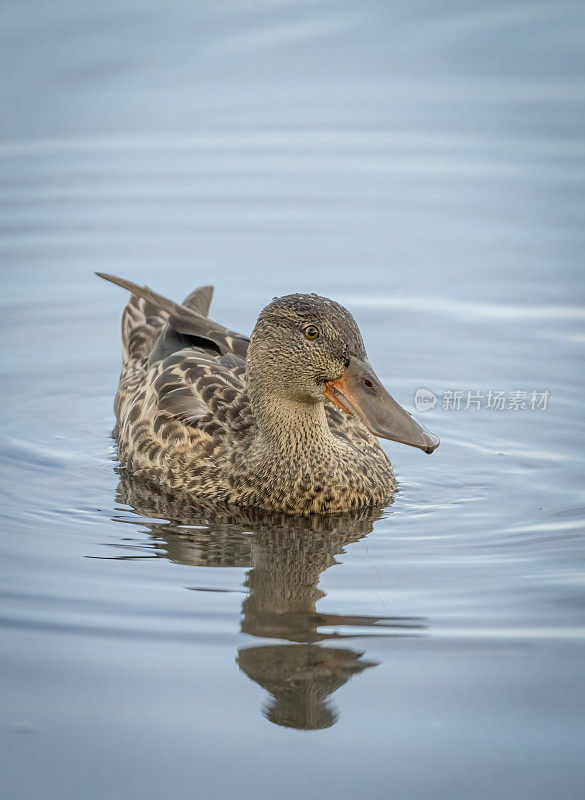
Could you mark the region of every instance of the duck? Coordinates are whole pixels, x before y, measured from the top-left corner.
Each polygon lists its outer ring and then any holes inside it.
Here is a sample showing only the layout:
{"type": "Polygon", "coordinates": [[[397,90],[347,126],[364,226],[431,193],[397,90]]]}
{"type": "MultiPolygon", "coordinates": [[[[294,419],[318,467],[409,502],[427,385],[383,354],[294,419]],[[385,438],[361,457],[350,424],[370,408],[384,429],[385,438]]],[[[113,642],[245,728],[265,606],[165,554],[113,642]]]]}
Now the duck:
{"type": "Polygon", "coordinates": [[[180,494],[201,507],[247,509],[289,515],[336,514],[366,508],[383,508],[391,501],[397,486],[395,475],[378,437],[410,445],[432,454],[440,440],[423,426],[387,392],[368,361],[360,330],[351,313],[336,301],[314,294],[292,294],[272,299],[260,313],[250,338],[231,330],[208,318],[214,287],[204,285],[191,293],[179,304],[147,287],[101,271],[98,276],[131,292],[121,318],[122,367],[114,405],[116,420],[114,431],[120,468],[135,477],[180,494]]]}

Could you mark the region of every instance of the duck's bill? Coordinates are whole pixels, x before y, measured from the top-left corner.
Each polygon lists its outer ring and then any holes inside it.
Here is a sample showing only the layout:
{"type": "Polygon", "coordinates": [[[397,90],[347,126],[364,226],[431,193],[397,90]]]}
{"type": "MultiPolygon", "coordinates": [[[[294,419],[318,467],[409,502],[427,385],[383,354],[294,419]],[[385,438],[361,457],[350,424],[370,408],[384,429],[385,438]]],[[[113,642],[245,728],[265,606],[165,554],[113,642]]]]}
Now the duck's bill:
{"type": "Polygon", "coordinates": [[[429,454],[439,446],[439,438],[414,419],[412,415],[399,405],[385,389],[375,374],[370,364],[353,357],[345,373],[339,379],[325,383],[325,395],[349,415],[357,414],[373,435],[419,448],[429,454]]]}

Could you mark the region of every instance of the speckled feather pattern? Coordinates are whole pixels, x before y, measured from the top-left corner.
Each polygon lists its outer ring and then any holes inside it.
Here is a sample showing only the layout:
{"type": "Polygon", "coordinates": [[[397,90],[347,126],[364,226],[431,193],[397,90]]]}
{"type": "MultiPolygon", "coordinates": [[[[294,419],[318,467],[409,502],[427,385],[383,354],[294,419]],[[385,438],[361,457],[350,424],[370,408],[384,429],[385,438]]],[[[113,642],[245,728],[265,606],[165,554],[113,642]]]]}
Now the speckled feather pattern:
{"type": "Polygon", "coordinates": [[[191,293],[180,309],[191,309],[193,314],[177,339],[170,300],[166,308],[150,290],[123,282],[133,293],[122,315],[123,364],[115,405],[118,454],[121,465],[135,476],[187,495],[193,502],[290,514],[334,513],[387,504],[396,485],[391,466],[378,442],[356,416],[350,417],[328,402],[308,396],[298,378],[299,369],[310,393],[314,384],[337,376],[327,374],[336,359],[342,365],[350,352],[365,353],[359,330],[350,314],[338,304],[316,296],[294,295],[274,301],[261,313],[248,349],[248,339],[206,319],[211,287],[191,293]],[[287,327],[309,317],[329,332],[333,348],[320,358],[317,350],[311,350],[310,369],[301,344],[291,350],[286,341],[287,327]],[[165,356],[153,362],[152,355],[160,352],[165,356]],[[211,325],[214,340],[206,339],[211,325]]]}

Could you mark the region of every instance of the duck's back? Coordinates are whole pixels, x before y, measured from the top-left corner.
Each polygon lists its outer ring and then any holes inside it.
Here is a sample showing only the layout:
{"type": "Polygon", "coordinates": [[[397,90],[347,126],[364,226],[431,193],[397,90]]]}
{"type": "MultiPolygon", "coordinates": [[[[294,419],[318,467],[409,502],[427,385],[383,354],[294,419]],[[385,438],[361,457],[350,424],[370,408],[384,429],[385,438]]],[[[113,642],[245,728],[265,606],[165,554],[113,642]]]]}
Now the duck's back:
{"type": "MultiPolygon", "coordinates": [[[[133,399],[137,389],[144,381],[149,368],[189,345],[184,342],[185,337],[173,330],[169,322],[169,315],[156,303],[144,296],[132,293],[122,315],[121,326],[122,352],[122,369],[115,404],[115,411],[118,424],[123,420],[129,404],[133,399]]],[[[203,316],[207,316],[213,292],[212,287],[203,287],[191,293],[184,302],[203,316]]],[[[132,287],[128,285],[124,287],[132,291],[132,287]]]]}
{"type": "Polygon", "coordinates": [[[204,495],[226,495],[221,479],[226,453],[222,440],[229,435],[231,453],[236,453],[253,421],[245,388],[245,355],[249,339],[229,330],[207,318],[213,292],[212,286],[195,289],[180,306],[143,287],[113,276],[101,276],[127,289],[132,293],[122,315],[122,369],[114,406],[117,421],[115,432],[118,442],[118,455],[121,465],[133,473],[158,483],[204,495]],[[184,469],[188,461],[191,468],[184,469]]]}

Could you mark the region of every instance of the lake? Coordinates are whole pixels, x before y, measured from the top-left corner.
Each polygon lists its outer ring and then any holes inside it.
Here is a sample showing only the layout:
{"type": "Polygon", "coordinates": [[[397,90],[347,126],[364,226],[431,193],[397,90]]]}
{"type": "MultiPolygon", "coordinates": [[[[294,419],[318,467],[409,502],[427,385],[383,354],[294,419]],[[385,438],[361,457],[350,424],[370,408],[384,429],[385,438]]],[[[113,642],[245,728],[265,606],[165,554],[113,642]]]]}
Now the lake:
{"type": "Polygon", "coordinates": [[[5,3],[1,50],[0,203],[2,378],[0,585],[0,761],[6,797],[336,798],[581,798],[585,776],[585,490],[584,471],[585,219],[585,15],[581,2],[352,2],[340,1],[103,2],[5,3]],[[384,440],[400,484],[393,503],[380,514],[317,521],[181,515],[167,497],[117,471],[112,407],[120,366],[119,320],[127,293],[96,278],[93,270],[119,274],[179,301],[199,284],[216,284],[211,317],[246,334],[274,295],[311,290],[343,302],[358,320],[372,364],[395,398],[442,439],[433,456],[384,440]]]}

